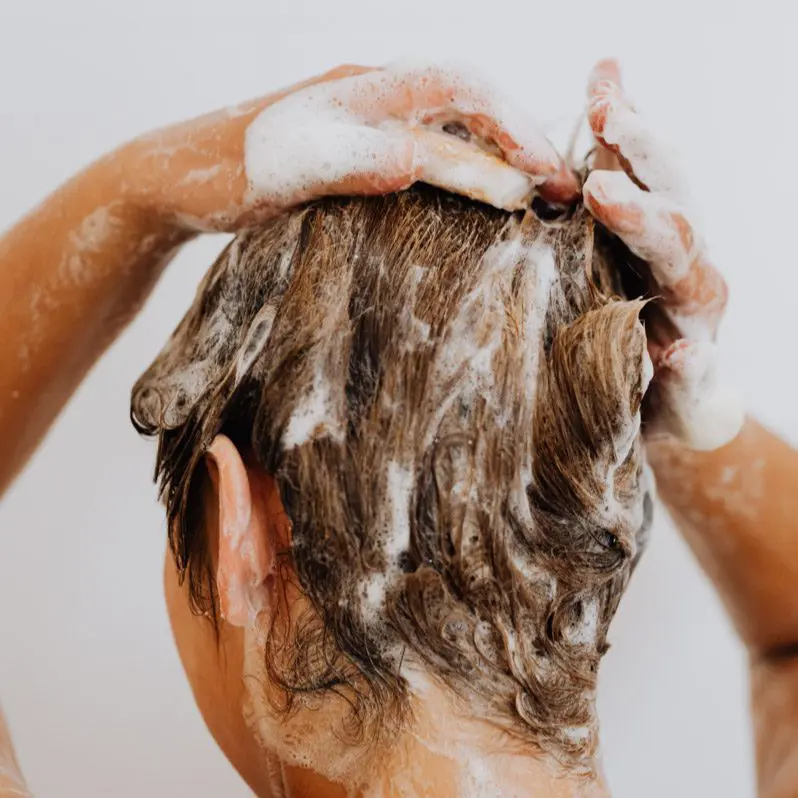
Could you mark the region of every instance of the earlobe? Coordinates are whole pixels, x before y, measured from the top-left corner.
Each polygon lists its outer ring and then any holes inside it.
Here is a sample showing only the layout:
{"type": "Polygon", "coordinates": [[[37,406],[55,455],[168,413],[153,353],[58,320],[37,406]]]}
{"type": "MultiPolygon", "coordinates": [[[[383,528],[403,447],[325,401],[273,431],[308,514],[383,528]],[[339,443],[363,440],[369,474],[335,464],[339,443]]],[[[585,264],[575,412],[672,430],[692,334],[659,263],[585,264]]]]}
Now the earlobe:
{"type": "Polygon", "coordinates": [[[237,448],[227,436],[217,435],[207,452],[210,477],[218,498],[218,559],[216,579],[222,618],[229,624],[242,627],[250,627],[261,611],[269,607],[270,578],[274,572],[275,553],[266,510],[260,492],[252,489],[250,473],[237,448]]]}

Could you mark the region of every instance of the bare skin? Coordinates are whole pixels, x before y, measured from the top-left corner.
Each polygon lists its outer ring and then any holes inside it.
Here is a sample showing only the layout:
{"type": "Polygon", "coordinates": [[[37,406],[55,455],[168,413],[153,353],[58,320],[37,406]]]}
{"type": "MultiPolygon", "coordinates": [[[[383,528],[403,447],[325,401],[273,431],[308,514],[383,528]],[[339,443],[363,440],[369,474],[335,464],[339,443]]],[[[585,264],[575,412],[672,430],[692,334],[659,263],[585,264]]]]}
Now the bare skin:
{"type": "MultiPolygon", "coordinates": [[[[442,78],[422,91],[410,91],[398,80],[395,94],[376,111],[399,123],[404,139],[391,141],[393,157],[377,171],[362,169],[332,183],[307,185],[290,197],[252,196],[243,164],[245,131],[260,111],[301,87],[140,138],[100,160],[66,184],[0,238],[0,430],[6,448],[0,467],[0,492],[11,483],[93,363],[136,312],[175,250],[202,228],[230,230],[317,195],[394,192],[424,177],[429,162],[419,163],[414,153],[427,134],[409,121],[439,118],[442,111],[463,122],[475,136],[489,137],[513,167],[527,172],[551,199],[566,199],[575,188],[551,152],[541,151],[539,139],[523,141],[485,112],[465,112],[454,89],[442,78]]],[[[721,595],[751,653],[761,795],[773,798],[792,794],[798,779],[798,670],[794,656],[798,642],[798,606],[792,597],[797,558],[791,481],[798,454],[751,420],[737,440],[713,453],[697,453],[672,440],[649,446],[662,496],[721,595]]],[[[652,355],[660,384],[698,398],[703,382],[680,367],[679,351],[712,339],[725,302],[725,285],[708,261],[673,186],[657,185],[641,168],[646,159],[606,136],[608,118],[625,103],[615,65],[604,61],[591,80],[589,118],[601,149],[597,166],[621,171],[638,193],[598,172],[584,188],[587,208],[649,262],[674,320],[688,318],[690,335],[669,341],[652,329],[652,355]],[[649,233],[664,221],[678,234],[663,248],[649,233]]],[[[211,730],[241,773],[261,796],[275,794],[263,770],[268,764],[238,715],[213,715],[221,705],[241,704],[241,671],[235,659],[220,660],[207,624],[191,615],[169,559],[164,572],[171,617],[181,656],[211,730]]],[[[577,787],[561,779],[552,782],[537,756],[523,756],[515,765],[519,783],[540,785],[541,794],[572,795],[577,787]]],[[[0,717],[0,798],[25,795],[6,727],[0,717]]],[[[335,785],[296,769],[287,769],[284,782],[293,796],[337,796],[335,785]]],[[[433,157],[475,159],[491,174],[505,167],[495,155],[477,155],[472,148],[430,147],[433,157]]],[[[253,501],[266,502],[256,516],[268,529],[280,512],[270,508],[265,475],[253,501]]],[[[343,67],[308,83],[328,82],[369,72],[364,67],[343,67]]],[[[426,771],[441,774],[451,765],[427,748],[426,771]]],[[[241,628],[230,625],[228,654],[241,649],[241,628]]],[[[473,729],[481,745],[490,741],[487,729],[473,729]]],[[[683,427],[676,412],[670,431],[678,434],[683,427]]],[[[437,735],[434,716],[429,718],[428,735],[437,735]]],[[[227,489],[222,478],[217,491],[222,500],[227,489]]],[[[219,472],[241,475],[233,466],[219,472]]],[[[428,781],[437,796],[443,787],[428,781]]]]}

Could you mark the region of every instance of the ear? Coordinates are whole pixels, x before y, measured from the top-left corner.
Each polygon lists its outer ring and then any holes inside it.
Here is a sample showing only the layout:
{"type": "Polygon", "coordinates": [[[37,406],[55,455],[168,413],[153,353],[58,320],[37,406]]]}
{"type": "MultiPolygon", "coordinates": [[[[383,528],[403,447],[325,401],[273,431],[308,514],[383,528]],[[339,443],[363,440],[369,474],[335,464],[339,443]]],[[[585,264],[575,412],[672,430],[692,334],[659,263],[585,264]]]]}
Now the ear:
{"type": "Polygon", "coordinates": [[[218,434],[206,454],[209,474],[218,499],[218,559],[216,579],[221,615],[225,621],[235,626],[246,627],[252,626],[259,612],[269,607],[270,582],[275,569],[275,545],[263,492],[251,483],[252,477],[238,450],[229,438],[218,434]]]}

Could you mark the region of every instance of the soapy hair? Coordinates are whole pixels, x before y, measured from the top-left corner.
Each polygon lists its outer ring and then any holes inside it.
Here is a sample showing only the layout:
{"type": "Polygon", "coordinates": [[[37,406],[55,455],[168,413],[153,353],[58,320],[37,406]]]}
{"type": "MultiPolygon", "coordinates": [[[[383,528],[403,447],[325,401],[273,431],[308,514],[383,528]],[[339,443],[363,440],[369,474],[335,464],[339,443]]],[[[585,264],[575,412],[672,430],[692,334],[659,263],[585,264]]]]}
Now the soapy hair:
{"type": "Polygon", "coordinates": [[[197,612],[213,612],[216,594],[201,514],[202,456],[217,433],[226,433],[274,477],[292,525],[292,546],[283,561],[314,609],[293,624],[290,644],[266,642],[270,677],[283,688],[285,712],[333,691],[353,705],[349,732],[406,721],[411,691],[402,669],[420,666],[467,701],[473,713],[577,766],[590,760],[596,744],[594,697],[599,660],[607,649],[607,629],[644,543],[652,510],[639,433],[640,406],[646,383],[645,335],[638,317],[641,303],[614,299],[614,270],[592,221],[582,211],[548,224],[531,213],[513,215],[421,186],[395,196],[320,200],[237,236],[210,269],[181,325],[132,392],[132,419],[141,432],[158,437],[157,472],[167,507],[172,550],[197,612]]]}

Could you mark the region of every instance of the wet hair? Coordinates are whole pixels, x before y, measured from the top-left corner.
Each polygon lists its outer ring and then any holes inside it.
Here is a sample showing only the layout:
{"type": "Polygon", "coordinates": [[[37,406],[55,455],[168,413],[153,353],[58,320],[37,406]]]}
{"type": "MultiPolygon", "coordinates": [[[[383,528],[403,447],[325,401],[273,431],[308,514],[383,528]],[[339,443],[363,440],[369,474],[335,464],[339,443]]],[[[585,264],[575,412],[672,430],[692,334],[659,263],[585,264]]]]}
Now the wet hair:
{"type": "Polygon", "coordinates": [[[651,500],[640,440],[640,406],[646,383],[645,334],[639,319],[640,303],[615,299],[614,269],[600,232],[582,211],[548,224],[532,213],[510,214],[430,188],[420,188],[381,198],[341,198],[318,201],[237,235],[206,275],[195,302],[160,355],[132,390],[132,418],[140,432],[158,436],[157,474],[167,507],[171,546],[197,612],[214,612],[215,591],[201,511],[202,457],[216,434],[225,433],[275,479],[292,526],[292,546],[283,559],[313,608],[292,627],[290,647],[265,652],[271,677],[284,689],[286,713],[310,696],[341,694],[352,704],[352,731],[377,718],[381,726],[407,716],[411,690],[404,675],[414,662],[468,701],[473,713],[577,766],[589,760],[596,746],[594,695],[599,661],[607,649],[607,631],[650,526],[651,500]]]}

